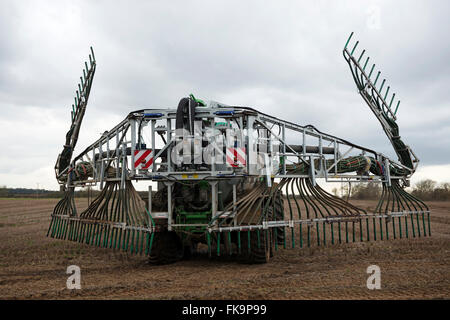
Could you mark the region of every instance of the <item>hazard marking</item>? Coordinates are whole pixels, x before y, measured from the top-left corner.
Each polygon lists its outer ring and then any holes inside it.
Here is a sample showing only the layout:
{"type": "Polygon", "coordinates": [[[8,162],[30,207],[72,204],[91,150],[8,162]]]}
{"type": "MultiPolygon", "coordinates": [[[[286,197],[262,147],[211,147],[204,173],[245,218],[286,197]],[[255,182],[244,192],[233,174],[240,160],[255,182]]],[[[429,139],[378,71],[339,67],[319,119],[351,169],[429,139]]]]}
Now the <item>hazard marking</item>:
{"type": "Polygon", "coordinates": [[[246,150],[244,147],[234,148],[229,147],[226,151],[226,160],[227,166],[232,167],[242,167],[246,166],[246,150]]]}
{"type": "Polygon", "coordinates": [[[153,162],[154,155],[151,149],[144,149],[142,150],[135,150],[134,154],[135,158],[134,167],[136,169],[148,169],[149,167],[153,162]]]}

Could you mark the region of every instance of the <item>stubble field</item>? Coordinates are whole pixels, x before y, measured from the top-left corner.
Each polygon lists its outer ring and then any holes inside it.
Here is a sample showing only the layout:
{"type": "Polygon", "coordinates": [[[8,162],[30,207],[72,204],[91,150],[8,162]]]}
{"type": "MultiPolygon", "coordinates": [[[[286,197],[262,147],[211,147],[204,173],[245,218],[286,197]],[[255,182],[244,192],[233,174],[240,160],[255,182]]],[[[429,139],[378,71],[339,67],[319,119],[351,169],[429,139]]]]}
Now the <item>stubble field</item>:
{"type": "MultiPolygon", "coordinates": [[[[279,249],[269,264],[261,265],[245,265],[224,259],[209,259],[205,256],[165,266],[152,266],[148,264],[146,258],[72,242],[46,238],[50,215],[58,199],[0,199],[0,299],[7,299],[424,299],[450,299],[450,202],[430,202],[432,237],[346,244],[322,247],[279,249]],[[367,277],[366,268],[373,263],[381,268],[381,290],[368,290],[366,286],[367,277]],[[78,265],[81,269],[81,290],[67,290],[66,285],[67,275],[66,270],[69,265],[78,265]]],[[[375,201],[356,201],[357,205],[364,208],[374,208],[375,201]]]]}

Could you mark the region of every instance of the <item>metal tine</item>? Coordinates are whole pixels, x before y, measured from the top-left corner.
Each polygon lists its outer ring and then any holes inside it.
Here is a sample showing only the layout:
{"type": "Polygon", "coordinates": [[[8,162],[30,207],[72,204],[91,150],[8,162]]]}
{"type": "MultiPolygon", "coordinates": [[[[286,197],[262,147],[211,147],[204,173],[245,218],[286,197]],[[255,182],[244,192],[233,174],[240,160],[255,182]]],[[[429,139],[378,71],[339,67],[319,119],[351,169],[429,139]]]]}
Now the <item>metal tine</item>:
{"type": "Polygon", "coordinates": [[[125,248],[127,248],[126,239],[127,239],[128,231],[127,229],[123,229],[122,231],[122,235],[121,242],[119,246],[120,250],[124,251],[128,250],[125,248]]]}
{"type": "MultiPolygon", "coordinates": [[[[81,88],[82,86],[84,89],[84,84],[83,77],[80,77],[81,84],[81,88]]],[[[83,69],[83,71],[84,71],[84,70],[83,69]]]]}
{"type": "Polygon", "coordinates": [[[125,241],[126,243],[127,233],[128,235],[127,229],[123,229],[122,231],[122,235],[121,242],[119,246],[121,251],[126,251],[126,246],[127,248],[125,241]]]}
{"type": "Polygon", "coordinates": [[[207,238],[208,252],[209,257],[211,257],[211,236],[210,232],[207,232],[206,234],[207,238]]]}
{"type": "Polygon", "coordinates": [[[257,248],[259,249],[261,246],[260,234],[260,230],[258,229],[256,230],[257,236],[257,248]]]}
{"type": "Polygon", "coordinates": [[[92,56],[93,62],[95,62],[95,57],[92,45],[90,48],[92,56]]]}
{"type": "Polygon", "coordinates": [[[73,221],[69,220],[68,223],[68,227],[69,225],[68,229],[67,240],[72,240],[73,228],[73,221]]]}
{"type": "Polygon", "coordinates": [[[53,219],[51,219],[49,227],[47,233],[47,237],[49,236],[50,232],[52,229],[54,222],[54,217],[51,218],[53,219]]]}
{"type": "Polygon", "coordinates": [[[152,232],[143,232],[142,236],[141,249],[140,255],[148,255],[149,246],[149,242],[150,238],[152,232]]]}
{"type": "Polygon", "coordinates": [[[137,234],[135,243],[135,247],[134,254],[140,254],[141,250],[141,244],[144,234],[139,230],[137,230],[136,233],[137,234]]]}
{"type": "Polygon", "coordinates": [[[348,221],[345,221],[345,227],[346,239],[346,243],[349,243],[348,232],[348,221]]]}
{"type": "MultiPolygon", "coordinates": [[[[146,234],[145,247],[145,249],[144,254],[147,255],[148,255],[149,249],[150,234],[148,231],[146,234]]],[[[153,232],[152,233],[153,235],[153,232]]]]}
{"type": "Polygon", "coordinates": [[[241,254],[241,231],[237,231],[238,248],[238,254],[241,254]]]}
{"type": "Polygon", "coordinates": [[[389,104],[389,109],[392,105],[392,101],[393,103],[395,96],[395,92],[392,96],[391,102],[389,104]]]}
{"type": "Polygon", "coordinates": [[[76,221],[75,228],[75,235],[73,240],[76,241],[78,241],[79,237],[80,221],[76,221]]]}
{"type": "Polygon", "coordinates": [[[331,242],[333,246],[335,244],[334,235],[334,224],[332,221],[330,224],[331,238],[331,242]]]}
{"type": "Polygon", "coordinates": [[[426,228],[425,217],[424,213],[422,211],[422,215],[423,229],[423,233],[425,237],[427,236],[426,232],[426,228]]]}
{"type": "Polygon", "coordinates": [[[391,108],[393,100],[394,100],[396,93],[394,93],[391,99],[389,106],[389,108],[391,108]]]}
{"type": "Polygon", "coordinates": [[[112,227],[111,226],[111,231],[109,240],[109,244],[106,246],[109,248],[113,248],[113,241],[115,234],[116,228],[112,227]]]}
{"type": "Polygon", "coordinates": [[[357,61],[359,63],[366,50],[364,49],[361,54],[357,61]]]}
{"type": "Polygon", "coordinates": [[[103,226],[102,226],[98,224],[96,225],[95,240],[94,245],[98,247],[101,247],[103,230],[103,226]]]}
{"type": "Polygon", "coordinates": [[[52,229],[52,237],[57,238],[57,236],[59,228],[59,221],[60,221],[59,217],[54,217],[55,219],[55,226],[53,231],[52,229]]]}
{"type": "Polygon", "coordinates": [[[107,246],[107,245],[109,238],[109,225],[105,226],[105,227],[103,231],[103,235],[102,248],[106,248],[107,246]]]}
{"type": "Polygon", "coordinates": [[[359,41],[357,41],[354,46],[350,54],[352,57],[355,50],[359,43],[359,41]]]}
{"type": "Polygon", "coordinates": [[[95,232],[95,236],[94,245],[101,247],[100,246],[101,234],[102,234],[101,230],[102,228],[101,226],[97,224],[94,228],[95,232]]]}
{"type": "Polygon", "coordinates": [[[52,220],[52,224],[51,237],[53,237],[54,239],[58,225],[58,219],[59,221],[58,217],[53,217],[52,220]]]}
{"type": "Polygon", "coordinates": [[[79,83],[78,85],[80,96],[83,96],[83,90],[82,92],[81,87],[79,83]]]}
{"type": "Polygon", "coordinates": [[[381,94],[383,87],[385,83],[386,79],[383,79],[382,83],[379,90],[380,94],[381,94]]]}
{"type": "Polygon", "coordinates": [[[421,232],[420,228],[419,215],[420,214],[416,213],[416,218],[417,226],[418,236],[421,237],[421,232]]]}
{"type": "Polygon", "coordinates": [[[57,238],[57,237],[59,230],[60,218],[56,216],[55,218],[54,216],[55,220],[55,227],[53,231],[52,232],[52,237],[57,238]]]}
{"type": "Polygon", "coordinates": [[[87,78],[87,77],[85,68],[84,70],[83,68],[83,74],[85,82],[87,78]]]}
{"type": "MultiPolygon", "coordinates": [[[[370,58],[371,57],[367,57],[366,61],[363,68],[363,70],[364,72],[367,65],[370,58]]],[[[370,79],[370,76],[369,77],[370,79]]]]}
{"type": "Polygon", "coordinates": [[[371,76],[375,66],[375,64],[373,64],[368,76],[369,80],[371,76]]]}
{"type": "MultiPolygon", "coordinates": [[[[139,253],[140,245],[141,232],[138,230],[136,230],[136,233],[134,245],[134,254],[138,254],[139,253]]],[[[133,253],[133,249],[131,252],[133,253]]]]}
{"type": "Polygon", "coordinates": [[[62,239],[66,240],[68,235],[69,227],[69,221],[65,219],[64,220],[64,230],[63,234],[62,239]]]}
{"type": "Polygon", "coordinates": [[[91,229],[92,225],[90,223],[86,225],[86,235],[84,241],[87,244],[89,244],[91,235],[91,229]]]}
{"type": "Polygon", "coordinates": [[[152,232],[150,238],[149,251],[148,253],[150,256],[151,252],[152,246],[154,238],[154,232],[152,232]]]}
{"type": "Polygon", "coordinates": [[[355,32],[351,32],[351,33],[345,45],[344,50],[348,47],[347,46],[351,39],[354,33],[355,32]]]}
{"type": "Polygon", "coordinates": [[[66,225],[67,221],[64,219],[62,219],[62,227],[61,232],[59,237],[60,239],[64,239],[65,234],[66,230],[66,225]]]}
{"type": "Polygon", "coordinates": [[[122,248],[122,238],[124,231],[123,233],[123,229],[121,229],[120,228],[119,233],[116,245],[117,250],[121,250],[122,248]]]}
{"type": "MultiPolygon", "coordinates": [[[[376,84],[378,80],[381,73],[382,72],[378,71],[375,81],[373,85],[374,86],[376,86],[376,84]]],[[[375,64],[374,65],[375,67],[375,64]]]]}
{"type": "Polygon", "coordinates": [[[394,115],[396,115],[398,109],[400,104],[400,100],[399,99],[396,107],[396,108],[394,112],[394,115]]]}
{"type": "MultiPolygon", "coordinates": [[[[376,226],[377,222],[375,218],[372,219],[373,229],[373,241],[377,241],[377,231],[376,226]]],[[[367,237],[367,241],[370,241],[370,237],[369,224],[369,218],[366,218],[367,237]]]]}
{"type": "MultiPolygon", "coordinates": [[[[274,228],[274,239],[277,239],[274,241],[274,245],[275,251],[278,251],[278,232],[277,228],[274,228]]],[[[300,222],[300,229],[302,225],[300,222]]]]}
{"type": "Polygon", "coordinates": [[[114,229],[113,226],[109,226],[108,229],[108,234],[107,241],[105,245],[106,248],[111,248],[111,244],[112,242],[114,229]]]}
{"type": "Polygon", "coordinates": [[[75,105],[78,110],[78,101],[76,97],[74,97],[75,105]]]}
{"type": "MultiPolygon", "coordinates": [[[[126,247],[124,251],[128,251],[129,245],[130,247],[130,242],[131,230],[127,230],[127,236],[126,243],[126,247]]],[[[131,240],[133,240],[132,238],[131,240]]]]}
{"type": "Polygon", "coordinates": [[[77,242],[83,242],[83,240],[82,240],[84,235],[85,225],[81,220],[79,223],[78,237],[77,242]]]}
{"type": "Polygon", "coordinates": [[[380,235],[380,239],[383,240],[383,228],[382,219],[384,219],[380,217],[379,219],[380,235]]]}
{"type": "Polygon", "coordinates": [[[120,229],[116,229],[114,240],[113,247],[114,250],[116,250],[120,249],[120,238],[122,230],[120,229]]]}
{"type": "Polygon", "coordinates": [[[75,239],[76,233],[76,228],[77,222],[75,221],[70,221],[70,228],[69,237],[68,239],[72,241],[76,240],[75,239]]]}
{"type": "Polygon", "coordinates": [[[61,239],[64,228],[64,222],[60,217],[59,228],[57,234],[57,239],[61,239]]]}
{"type": "Polygon", "coordinates": [[[394,239],[397,239],[397,235],[395,221],[395,217],[392,217],[391,220],[392,224],[393,236],[394,239]]]}
{"type": "Polygon", "coordinates": [[[141,232],[141,239],[139,247],[139,252],[136,253],[139,253],[141,256],[143,252],[144,243],[144,239],[145,233],[143,232],[141,232]]]}
{"type": "Polygon", "coordinates": [[[89,69],[88,66],[88,65],[86,61],[85,62],[85,66],[87,71],[89,72],[90,67],[89,69]]]}
{"type": "Polygon", "coordinates": [[[130,251],[130,253],[133,253],[135,244],[134,242],[135,238],[135,230],[132,230],[131,235],[130,251]]]}
{"type": "MultiPolygon", "coordinates": [[[[384,98],[385,102],[388,95],[390,89],[390,85],[389,87],[388,85],[387,90],[385,94],[384,98]]],[[[381,94],[381,91],[380,92],[381,94]]]]}
{"type": "Polygon", "coordinates": [[[98,246],[104,248],[106,237],[107,239],[107,233],[108,226],[103,225],[99,227],[100,231],[99,239],[99,243],[98,246]]]}
{"type": "Polygon", "coordinates": [[[83,238],[85,230],[85,224],[81,221],[79,221],[78,233],[78,237],[77,242],[81,243],[83,242],[83,238]]]}

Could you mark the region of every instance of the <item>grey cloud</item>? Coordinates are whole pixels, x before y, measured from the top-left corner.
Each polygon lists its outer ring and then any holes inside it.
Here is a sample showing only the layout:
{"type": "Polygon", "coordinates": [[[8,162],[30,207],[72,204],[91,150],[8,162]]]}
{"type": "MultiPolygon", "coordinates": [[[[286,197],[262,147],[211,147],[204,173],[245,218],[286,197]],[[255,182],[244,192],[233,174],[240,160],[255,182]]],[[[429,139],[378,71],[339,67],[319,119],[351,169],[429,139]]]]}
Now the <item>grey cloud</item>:
{"type": "MultiPolygon", "coordinates": [[[[450,152],[448,145],[449,102],[450,47],[445,33],[450,27],[446,14],[450,6],[447,1],[373,1],[318,1],[307,3],[288,1],[270,3],[233,1],[219,3],[201,1],[164,3],[153,1],[97,1],[59,2],[36,1],[22,2],[4,1],[0,14],[0,121],[7,121],[19,131],[24,122],[18,120],[22,114],[34,116],[28,110],[52,112],[53,116],[46,121],[47,128],[38,139],[31,129],[18,135],[36,159],[36,165],[53,164],[63,142],[77,81],[91,44],[95,49],[98,65],[86,116],[77,150],[81,150],[130,111],[144,107],[174,107],[181,97],[193,92],[198,97],[238,105],[249,105],[267,113],[302,124],[312,124],[324,131],[393,156],[392,149],[379,124],[357,93],[348,68],[342,56],[342,48],[350,32],[355,30],[355,39],[361,40],[359,50],[365,48],[402,102],[399,112],[400,133],[423,161],[423,165],[448,163],[450,152]],[[380,30],[368,29],[368,10],[372,5],[380,8],[380,30]]],[[[12,153],[16,151],[4,137],[0,142],[5,153],[0,164],[0,173],[5,173],[5,164],[12,162],[12,153]]],[[[7,166],[16,173],[28,170],[7,166]]]]}

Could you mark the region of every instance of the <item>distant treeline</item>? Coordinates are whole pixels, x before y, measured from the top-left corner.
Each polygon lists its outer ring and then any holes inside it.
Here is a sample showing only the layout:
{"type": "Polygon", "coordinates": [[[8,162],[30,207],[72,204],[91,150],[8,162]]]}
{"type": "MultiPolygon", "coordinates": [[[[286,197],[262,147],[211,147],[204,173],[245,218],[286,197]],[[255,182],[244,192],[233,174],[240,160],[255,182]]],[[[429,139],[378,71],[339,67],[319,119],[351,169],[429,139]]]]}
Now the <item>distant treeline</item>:
{"type": "MultiPolygon", "coordinates": [[[[60,198],[63,196],[63,192],[57,191],[48,190],[40,189],[16,188],[12,188],[0,187],[0,197],[15,198],[60,198]]],[[[77,197],[88,197],[88,190],[82,190],[80,191],[76,191],[75,193],[77,197]]],[[[95,190],[91,190],[92,196],[95,196],[100,192],[95,190]]]]}
{"type": "MultiPolygon", "coordinates": [[[[425,179],[415,184],[410,192],[415,196],[422,200],[429,201],[446,201],[450,200],[450,183],[444,183],[438,184],[437,182],[430,179],[425,179]]],[[[382,189],[381,184],[372,182],[364,183],[353,185],[350,189],[350,198],[363,200],[376,199],[380,198],[382,189]]],[[[345,185],[342,197],[347,197],[349,192],[349,187],[345,185]]],[[[336,195],[338,195],[338,191],[335,187],[332,192],[336,195]]]]}
{"type": "Polygon", "coordinates": [[[418,197],[419,199],[431,201],[433,200],[438,201],[446,201],[450,200],[450,183],[444,183],[438,184],[437,182],[430,179],[426,179],[421,181],[417,183],[412,192],[412,194],[418,197]]]}
{"type": "Polygon", "coordinates": [[[35,197],[33,198],[39,197],[43,197],[47,198],[52,197],[59,197],[62,193],[55,191],[39,189],[18,188],[14,188],[0,187],[0,197],[35,197]]]}
{"type": "MultiPolygon", "coordinates": [[[[439,184],[435,181],[428,179],[419,182],[413,187],[411,193],[415,196],[422,200],[429,201],[450,201],[450,183],[443,183],[439,184]]],[[[343,188],[340,195],[345,198],[348,196],[350,190],[350,199],[364,200],[377,199],[380,199],[382,189],[380,183],[369,182],[367,183],[355,184],[350,188],[346,184],[343,188]]],[[[25,197],[34,198],[62,198],[64,192],[38,189],[14,188],[0,187],[0,197],[15,198],[21,198],[25,197]]],[[[75,197],[96,197],[100,191],[96,190],[89,190],[87,188],[75,192],[75,197]]],[[[138,191],[139,195],[144,199],[148,198],[148,191],[138,191]]],[[[339,196],[338,188],[335,188],[331,191],[337,196],[339,196]]]]}
{"type": "MultiPolygon", "coordinates": [[[[40,189],[16,188],[0,187],[0,198],[62,198],[64,193],[60,191],[56,191],[40,189]]],[[[75,192],[75,197],[83,198],[89,196],[95,198],[101,191],[95,190],[89,190],[86,188],[83,189],[75,192]]],[[[138,191],[139,195],[144,199],[148,198],[148,191],[138,191]]]]}

